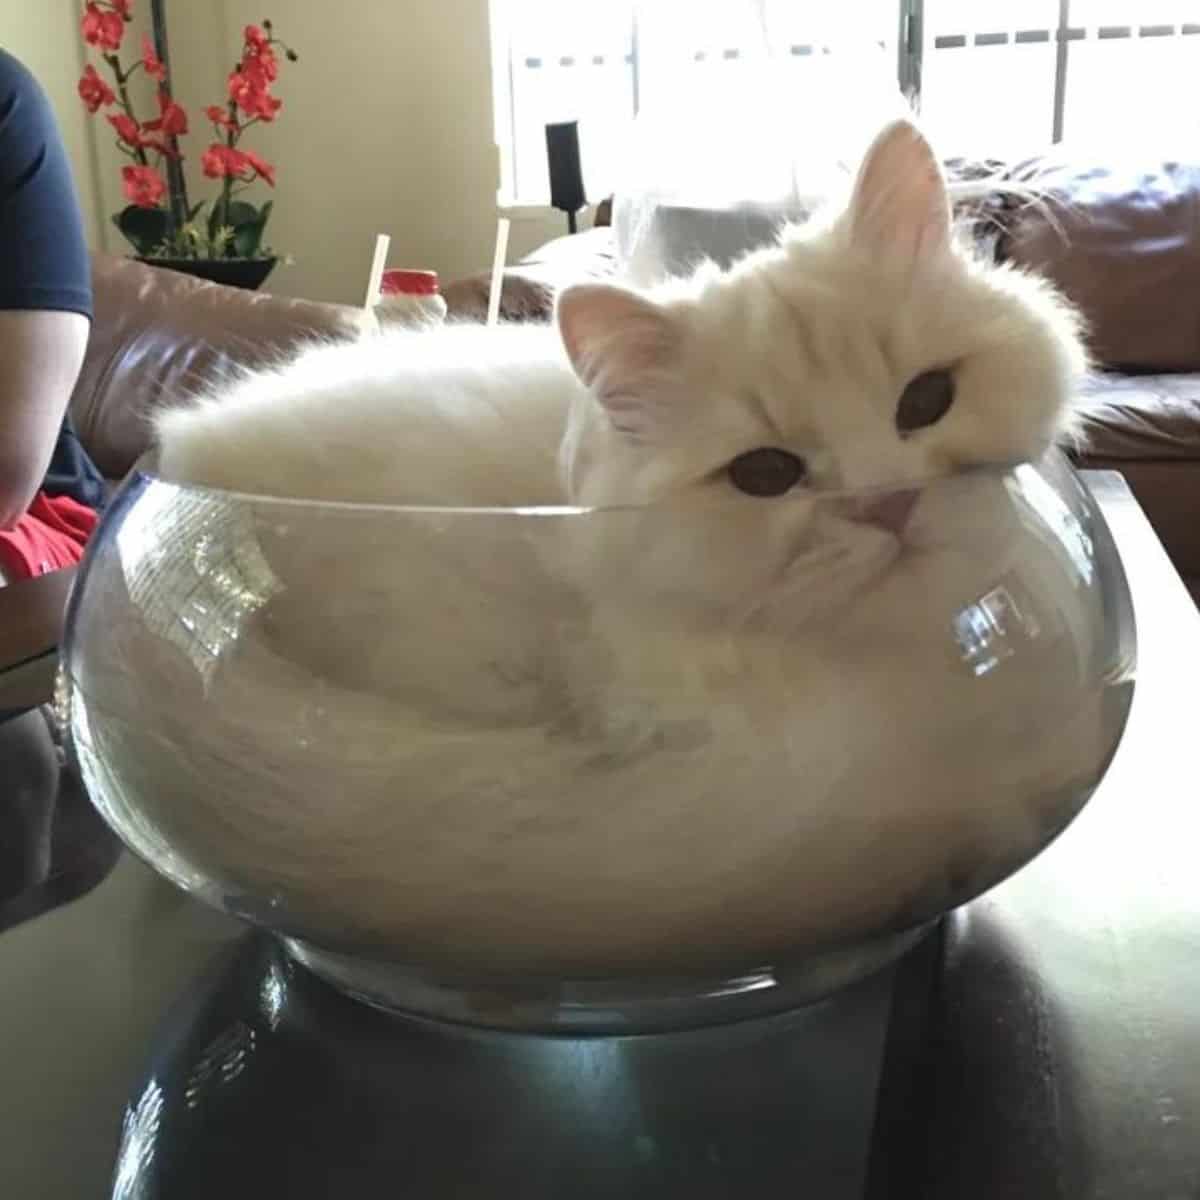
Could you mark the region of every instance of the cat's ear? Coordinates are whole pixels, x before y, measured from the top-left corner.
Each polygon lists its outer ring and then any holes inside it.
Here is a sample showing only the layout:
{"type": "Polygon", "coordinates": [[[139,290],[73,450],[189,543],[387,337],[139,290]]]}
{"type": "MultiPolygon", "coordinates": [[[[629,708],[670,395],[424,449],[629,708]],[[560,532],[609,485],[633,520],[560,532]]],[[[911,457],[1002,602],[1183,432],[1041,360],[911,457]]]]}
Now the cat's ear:
{"type": "Polygon", "coordinates": [[[867,151],[856,180],[848,214],[852,240],[872,250],[911,263],[931,262],[950,253],[951,245],[951,212],[946,182],[935,152],[917,128],[908,120],[897,120],[884,128],[867,151]]]}
{"type": "Polygon", "coordinates": [[[581,284],[565,288],[557,300],[557,324],[567,355],[578,377],[592,391],[619,431],[638,437],[648,437],[663,418],[664,382],[679,360],[681,331],[671,312],[647,298],[622,287],[599,284],[581,284]]]}

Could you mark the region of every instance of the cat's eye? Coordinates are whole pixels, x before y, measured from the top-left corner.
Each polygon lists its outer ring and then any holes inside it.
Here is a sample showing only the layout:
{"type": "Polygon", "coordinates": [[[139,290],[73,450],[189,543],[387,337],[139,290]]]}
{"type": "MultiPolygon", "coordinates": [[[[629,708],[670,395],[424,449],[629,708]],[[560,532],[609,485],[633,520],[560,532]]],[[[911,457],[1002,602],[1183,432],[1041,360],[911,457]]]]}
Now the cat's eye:
{"type": "Polygon", "coordinates": [[[952,407],[955,394],[955,382],[950,370],[933,370],[918,375],[906,386],[897,407],[895,421],[898,432],[903,436],[931,426],[940,421],[952,407]]]}
{"type": "Polygon", "coordinates": [[[782,495],[806,479],[807,469],[804,460],[785,450],[777,448],[760,448],[741,454],[730,463],[727,469],[729,479],[737,489],[748,495],[758,497],[774,497],[782,495]]]}

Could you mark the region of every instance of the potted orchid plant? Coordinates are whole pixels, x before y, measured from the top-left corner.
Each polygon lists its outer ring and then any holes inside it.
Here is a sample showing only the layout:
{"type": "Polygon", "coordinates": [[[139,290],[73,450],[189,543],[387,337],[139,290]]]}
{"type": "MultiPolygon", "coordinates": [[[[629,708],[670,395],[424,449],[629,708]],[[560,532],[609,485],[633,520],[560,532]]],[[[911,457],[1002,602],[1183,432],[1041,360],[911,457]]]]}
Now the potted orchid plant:
{"type": "Polygon", "coordinates": [[[229,74],[224,102],[204,108],[213,137],[199,159],[203,175],[219,185],[214,198],[190,203],[180,139],[191,135],[189,115],[173,96],[163,0],[151,0],[153,36],[143,35],[140,56],[124,55],[127,27],[133,20],[134,0],[85,0],[81,25],[83,40],[98,54],[103,70],[89,62],[78,85],[79,96],[90,114],[104,113],[122,153],[131,160],[122,167],[122,189],[128,205],[112,219],[140,260],[226,283],[253,288],[260,286],[278,261],[263,240],[274,202],[252,203],[243,194],[260,182],[275,187],[275,167],[242,142],[255,124],[274,122],[283,104],[271,91],[278,77],[280,52],[290,62],[298,61],[295,52],[278,38],[270,21],[244,27],[241,57],[229,74]],[[153,84],[158,115],[140,120],[130,85],[140,71],[153,84]]]}

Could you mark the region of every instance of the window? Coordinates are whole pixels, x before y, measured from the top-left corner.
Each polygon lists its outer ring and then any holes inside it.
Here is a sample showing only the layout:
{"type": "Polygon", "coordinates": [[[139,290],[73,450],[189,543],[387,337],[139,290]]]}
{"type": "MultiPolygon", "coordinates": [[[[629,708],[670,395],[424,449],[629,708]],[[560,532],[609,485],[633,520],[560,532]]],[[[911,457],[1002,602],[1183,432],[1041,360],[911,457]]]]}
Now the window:
{"type": "Polygon", "coordinates": [[[1158,138],[1200,145],[1200,4],[1195,0],[847,0],[819,7],[806,0],[491,0],[498,143],[501,149],[503,197],[509,202],[545,204],[548,194],[544,125],[553,121],[578,119],[589,196],[603,195],[634,118],[642,107],[678,87],[681,80],[731,91],[753,66],[751,48],[766,38],[774,54],[799,81],[848,47],[876,56],[916,100],[932,134],[947,154],[1031,153],[1056,140],[1158,138]]]}
{"type": "Polygon", "coordinates": [[[589,184],[611,176],[614,157],[640,105],[636,26],[632,0],[491,0],[497,135],[501,156],[502,195],[510,202],[547,203],[549,192],[544,125],[558,120],[580,120],[581,146],[585,177],[589,184]]]}
{"type": "Polygon", "coordinates": [[[952,152],[1032,152],[1052,141],[1102,139],[1108,144],[1151,136],[1179,145],[1187,138],[1200,145],[1200,112],[1195,81],[1200,75],[1200,5],[1191,0],[960,0],[925,0],[918,5],[922,30],[917,70],[921,110],[932,134],[952,152]]]}

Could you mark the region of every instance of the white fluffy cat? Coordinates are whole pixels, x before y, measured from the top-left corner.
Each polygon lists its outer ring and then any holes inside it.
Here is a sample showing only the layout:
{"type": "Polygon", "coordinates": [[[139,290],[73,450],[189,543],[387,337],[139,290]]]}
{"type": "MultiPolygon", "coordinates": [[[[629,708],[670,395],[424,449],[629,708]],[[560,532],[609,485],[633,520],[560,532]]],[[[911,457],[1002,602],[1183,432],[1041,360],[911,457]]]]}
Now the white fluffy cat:
{"type": "Polygon", "coordinates": [[[1037,279],[980,263],[954,243],[947,188],[933,152],[911,123],[894,123],[875,140],[843,209],[800,228],[723,274],[710,269],[649,294],[590,283],[561,294],[556,329],[455,327],[315,350],[157,421],[164,479],[284,498],[436,507],[424,515],[263,505],[254,537],[276,583],[251,636],[231,640],[204,696],[183,664],[160,662],[163,726],[189,745],[171,796],[145,797],[175,849],[234,891],[272,889],[298,926],[338,942],[452,962],[585,971],[754,960],[904,922],[1017,861],[1094,781],[1113,734],[1102,701],[1079,693],[1093,666],[1085,633],[1098,601],[1066,509],[1034,481],[1025,495],[994,467],[1040,458],[1070,424],[1071,395],[1085,361],[1073,312],[1037,279]],[[562,505],[606,511],[533,517],[444,510],[562,505]],[[968,632],[988,626],[981,660],[968,632]]]}
{"type": "MultiPolygon", "coordinates": [[[[728,492],[726,466],[742,452],[778,447],[804,459],[804,486],[820,490],[884,485],[935,476],[972,464],[1037,458],[1065,427],[1074,383],[1085,363],[1074,314],[1041,280],[978,263],[953,245],[947,188],[929,146],[910,123],[899,122],[885,129],[867,154],[845,212],[786,232],[779,248],[757,253],[725,275],[704,270],[649,297],[602,284],[570,287],[558,302],[558,329],[458,327],[313,350],[273,372],[258,373],[192,407],[171,409],[157,418],[164,476],[271,495],[388,503],[453,505],[626,504],[728,492]],[[919,411],[920,427],[899,429],[898,409],[908,387],[932,371],[951,377],[945,412],[919,411]]],[[[772,524],[771,506],[754,505],[756,523],[772,524]]]]}

